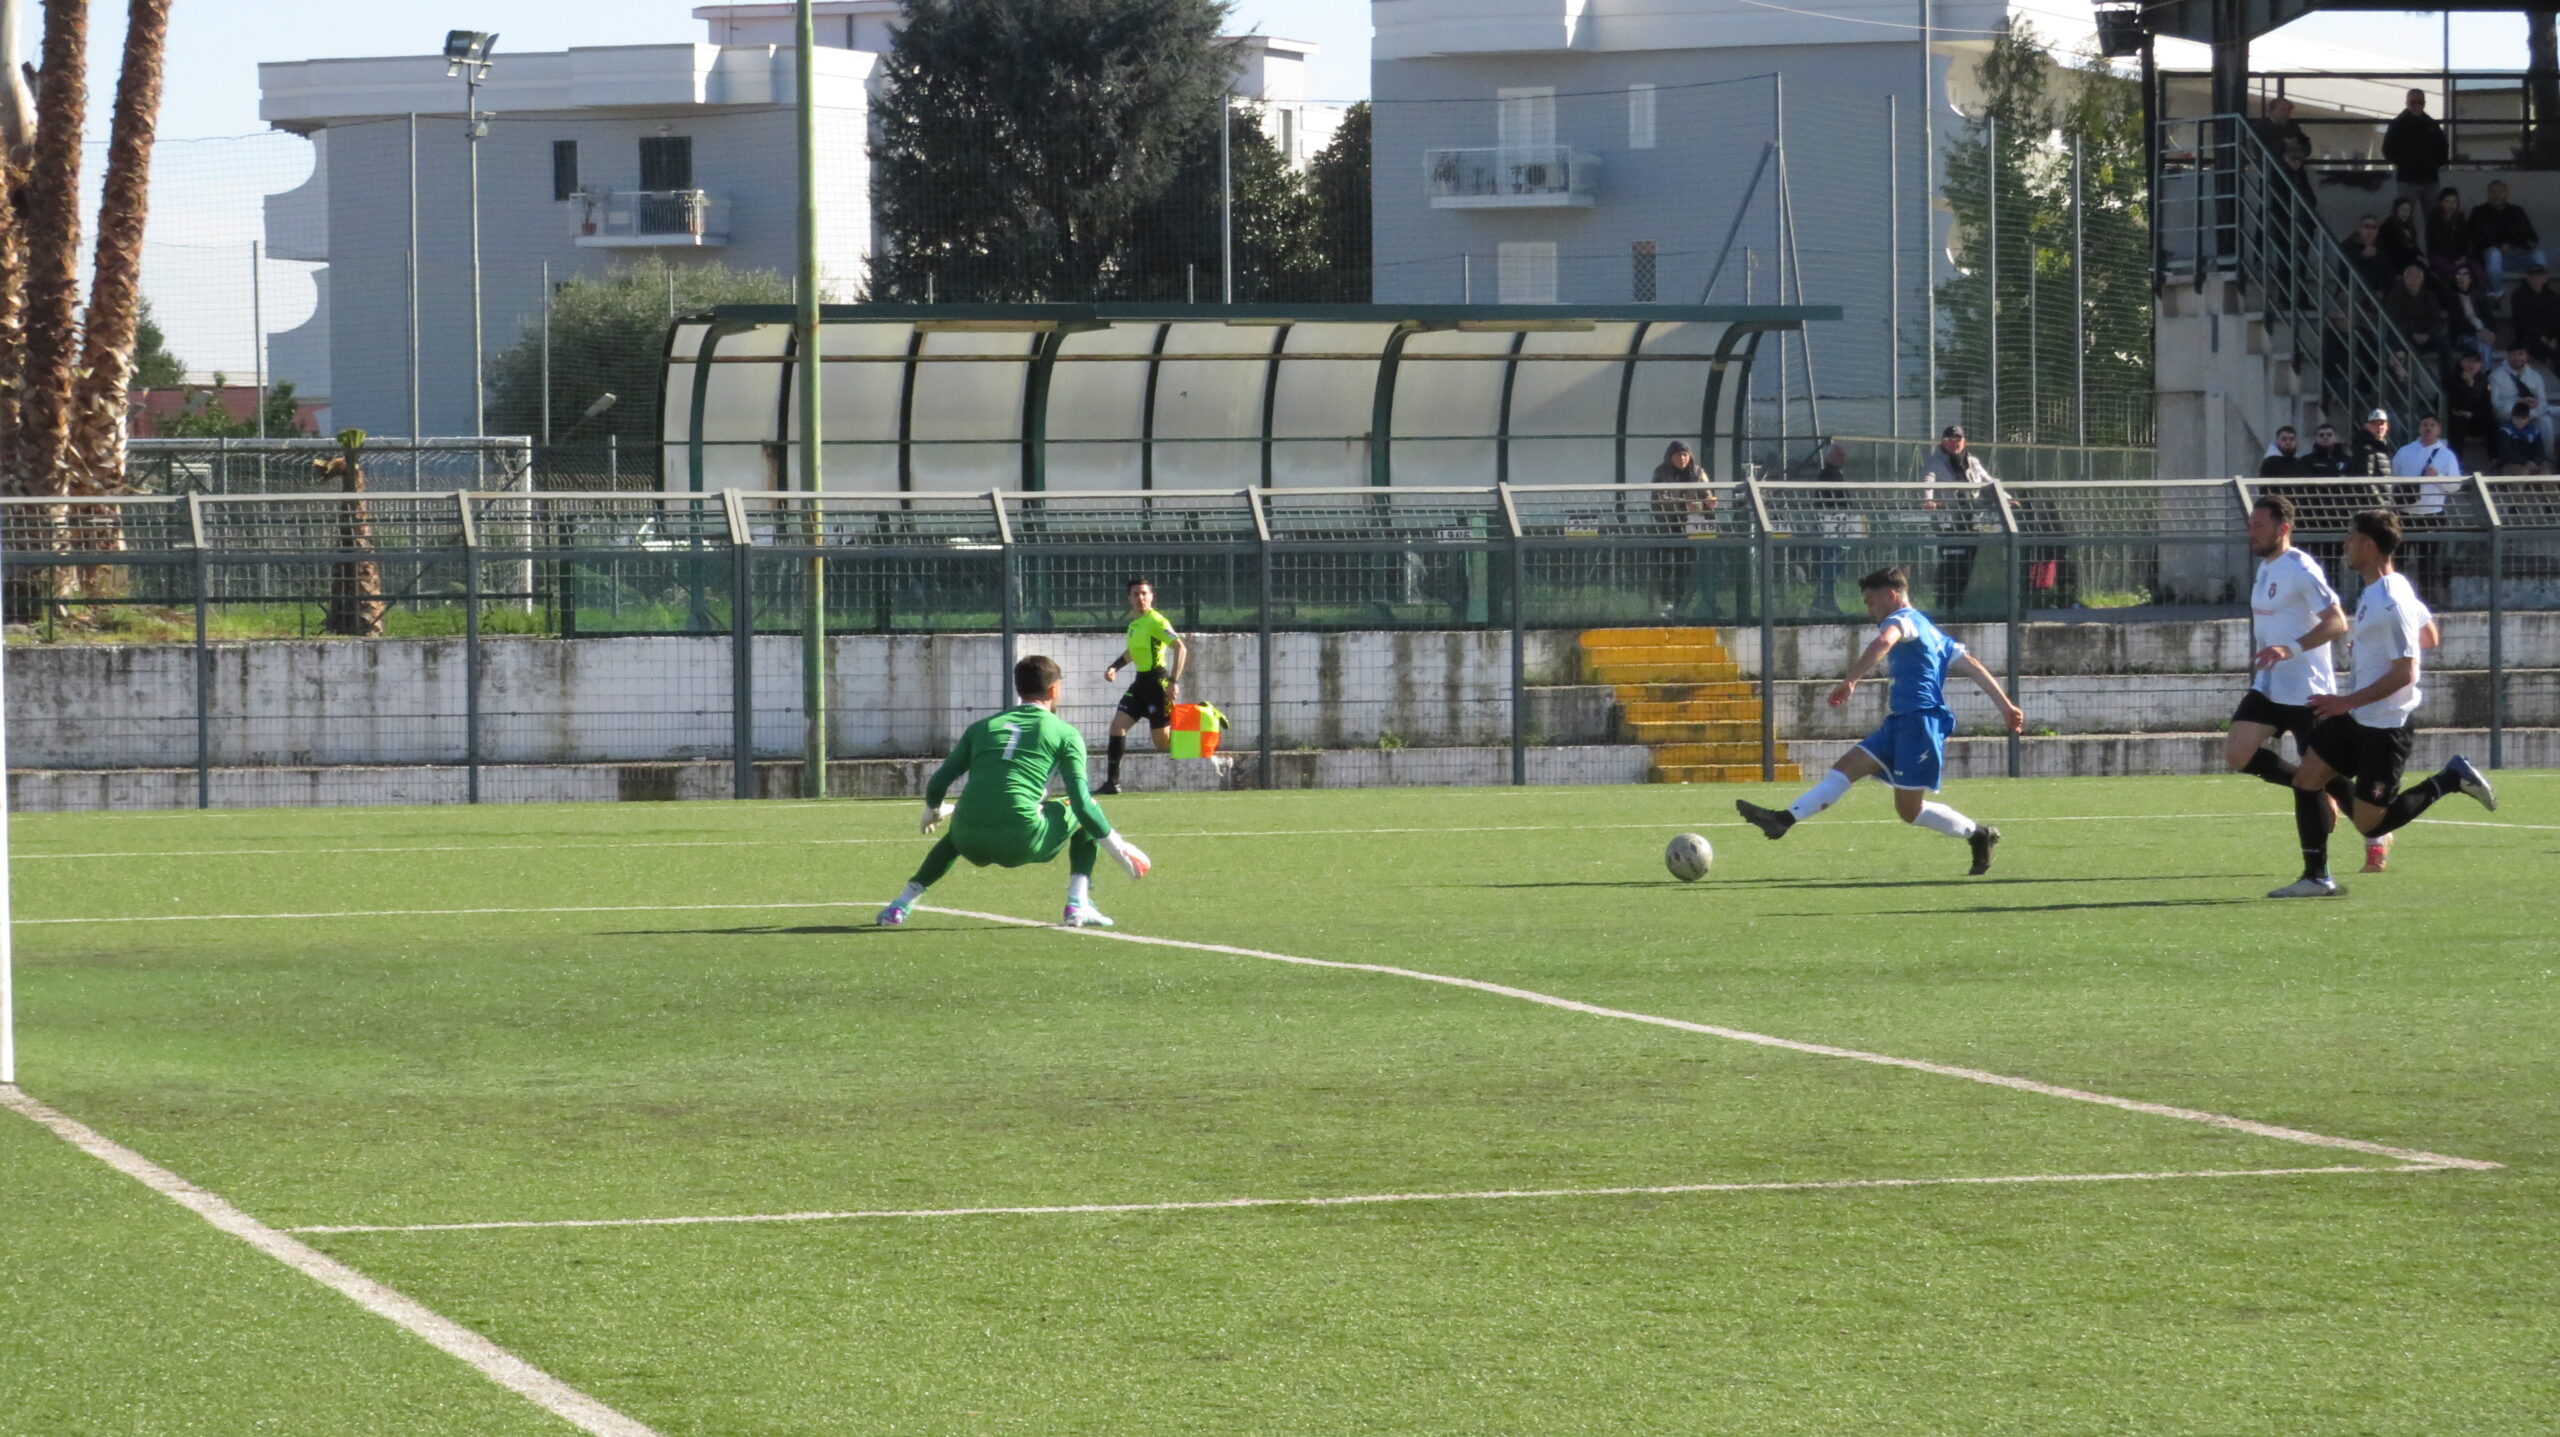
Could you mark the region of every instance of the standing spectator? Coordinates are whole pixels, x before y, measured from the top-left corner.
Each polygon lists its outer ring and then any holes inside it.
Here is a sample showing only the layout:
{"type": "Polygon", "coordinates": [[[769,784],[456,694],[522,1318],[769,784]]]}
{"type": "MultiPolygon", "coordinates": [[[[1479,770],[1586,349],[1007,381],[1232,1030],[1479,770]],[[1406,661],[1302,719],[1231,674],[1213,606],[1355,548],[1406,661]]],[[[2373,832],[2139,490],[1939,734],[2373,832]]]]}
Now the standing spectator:
{"type": "Polygon", "coordinates": [[[2464,457],[2476,460],[2488,455],[2497,428],[2498,412],[2490,390],[2490,376],[2479,353],[2467,347],[2459,354],[2457,372],[2447,380],[2445,396],[2448,416],[2447,439],[2464,457]]]}
{"type": "MultiPolygon", "coordinates": [[[[1854,511],[1845,470],[1849,452],[1836,442],[1826,448],[1816,481],[1823,486],[1813,496],[1822,509],[1818,525],[1825,540],[1846,540],[1860,536],[1864,521],[1854,511]]],[[[1851,552],[1845,543],[1828,542],[1812,550],[1811,575],[1816,587],[1813,610],[1817,615],[1830,616],[1842,614],[1836,591],[1851,552]]]]}
{"type": "Polygon", "coordinates": [[[2471,237],[2484,255],[2488,287],[2493,291],[2504,289],[2507,265],[2541,265],[2547,262],[2536,228],[2525,211],[2509,202],[2509,188],[2503,180],[2492,180],[2486,185],[2484,202],[2471,212],[2471,237]]]}
{"type": "Polygon", "coordinates": [[[2560,358],[2560,289],[2552,288],[2547,268],[2537,261],[2526,272],[2524,283],[2509,296],[2509,308],[2514,340],[2524,346],[2537,362],[2550,363],[2560,358]]]}
{"type": "Polygon", "coordinates": [[[2313,446],[2299,460],[2300,475],[2307,478],[2343,476],[2350,472],[2351,452],[2340,442],[2337,432],[2331,425],[2322,424],[2315,430],[2313,446]]]}
{"type": "Polygon", "coordinates": [[[2471,265],[2465,263],[2456,266],[2450,276],[2450,283],[2439,296],[2445,315],[2445,331],[2457,357],[2465,352],[2477,354],[2485,368],[2502,352],[2486,316],[2485,296],[2476,289],[2476,278],[2471,265]]]}
{"type": "Polygon", "coordinates": [[[2299,445],[2298,431],[2288,424],[2279,428],[2258,469],[2258,477],[2264,479],[2285,479],[2303,477],[2303,458],[2298,451],[2299,445]]]}
{"type": "Polygon", "coordinates": [[[2413,348],[2432,355],[2439,370],[2452,362],[2452,348],[2445,330],[2445,312],[2429,289],[2425,268],[2413,262],[2403,269],[2398,283],[2381,297],[2384,316],[2399,330],[2413,348]]]}
{"type": "Polygon", "coordinates": [[[2351,267],[2377,294],[2384,292],[2396,281],[2401,265],[2383,237],[2383,222],[2379,216],[2368,214],[2360,218],[2355,228],[2341,241],[2351,267]]]}
{"type": "Polygon", "coordinates": [[[2438,191],[2435,207],[2428,217],[2426,237],[2428,267],[2439,278],[2449,282],[2456,268],[2469,266],[2474,260],[2478,248],[2458,189],[2448,186],[2438,191]]]}
{"type": "Polygon", "coordinates": [[[1969,584],[1981,527],[1979,515],[1990,489],[1992,477],[1979,459],[1968,452],[1966,432],[1960,424],[1950,424],[1943,429],[1940,444],[1930,455],[1923,474],[1922,508],[1936,515],[1935,529],[1952,541],[1938,545],[1935,609],[1951,613],[1961,609],[1969,584]]]}
{"type": "Polygon", "coordinates": [[[2377,407],[2366,414],[2352,445],[2349,473],[2368,478],[2383,478],[2389,476],[2395,451],[2390,442],[2391,419],[2388,411],[2377,407]]]}
{"type": "Polygon", "coordinates": [[[2397,477],[2419,481],[2413,485],[2398,486],[2393,497],[2409,532],[2401,549],[2411,581],[2432,604],[2444,600],[2444,557],[2440,543],[2431,538],[2412,543],[2419,532],[2441,525],[2450,498],[2460,485],[2462,466],[2454,451],[2443,443],[2440,424],[2434,414],[2420,417],[2417,440],[2405,446],[2394,456],[2393,473],[2397,477]]]}
{"type": "Polygon", "coordinates": [[[2509,346],[2506,363],[2493,371],[2490,390],[2494,408],[2509,412],[2520,404],[2527,407],[2543,434],[2545,445],[2544,460],[2548,462],[2551,426],[2547,412],[2550,396],[2550,382],[2531,362],[2528,350],[2521,343],[2509,346]]]}
{"type": "MultiPolygon", "coordinates": [[[[1655,489],[1652,500],[1656,518],[1672,534],[1685,538],[1705,538],[1712,532],[1719,502],[1690,446],[1676,439],[1667,446],[1662,462],[1652,471],[1651,483],[1668,487],[1655,489]]],[[[1710,556],[1675,551],[1668,555],[1655,590],[1661,617],[1672,617],[1694,596],[1702,595],[1712,607],[1716,565],[1707,562],[1710,556]]]]}
{"type": "Polygon", "coordinates": [[[2413,88],[2406,92],[2404,109],[2387,126],[2382,145],[2383,158],[2392,165],[2399,195],[2422,199],[2437,186],[2441,170],[2449,158],[2449,146],[2442,126],[2427,112],[2425,91],[2413,88]]]}
{"type": "Polygon", "coordinates": [[[2500,426],[2494,439],[2492,455],[2498,474],[2508,476],[2541,474],[2544,468],[2543,458],[2547,445],[2543,427],[2537,422],[2531,404],[2519,401],[2510,409],[2506,422],[2500,426]]]}

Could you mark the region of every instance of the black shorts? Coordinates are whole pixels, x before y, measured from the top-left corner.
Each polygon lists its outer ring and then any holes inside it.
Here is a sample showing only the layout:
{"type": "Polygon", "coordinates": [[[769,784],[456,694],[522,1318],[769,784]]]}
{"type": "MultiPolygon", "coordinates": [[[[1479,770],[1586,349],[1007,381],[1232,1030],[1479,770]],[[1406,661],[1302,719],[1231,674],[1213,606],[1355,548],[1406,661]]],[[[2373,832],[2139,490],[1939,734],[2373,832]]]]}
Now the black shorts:
{"type": "Polygon", "coordinates": [[[2319,720],[2309,706],[2280,704],[2254,688],[2245,693],[2232,716],[2231,723],[2253,723],[2273,728],[2279,735],[2291,735],[2299,746],[2307,751],[2311,733],[2319,720]]]}
{"type": "Polygon", "coordinates": [[[1161,669],[1139,672],[1117,705],[1118,712],[1134,720],[1145,722],[1154,728],[1169,728],[1171,723],[1171,699],[1164,686],[1161,669]]]}
{"type": "Polygon", "coordinates": [[[2355,798],[2378,807],[2388,805],[2397,795],[2405,765],[2413,747],[2415,732],[2413,723],[2387,729],[2368,727],[2347,714],[2320,721],[2311,733],[2309,749],[2351,782],[2355,798]]]}

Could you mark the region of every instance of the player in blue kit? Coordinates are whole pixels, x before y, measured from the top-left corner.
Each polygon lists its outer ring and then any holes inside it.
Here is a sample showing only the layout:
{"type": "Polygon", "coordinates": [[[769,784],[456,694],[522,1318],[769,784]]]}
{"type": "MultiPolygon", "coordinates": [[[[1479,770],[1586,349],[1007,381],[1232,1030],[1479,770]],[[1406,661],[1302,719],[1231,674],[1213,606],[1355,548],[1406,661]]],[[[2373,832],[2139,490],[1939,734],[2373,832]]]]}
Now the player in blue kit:
{"type": "Polygon", "coordinates": [[[1943,693],[1948,673],[1961,670],[1992,700],[2011,732],[2022,732],[2025,717],[1985,666],[1909,603],[1907,575],[1893,566],[1868,575],[1859,582],[1867,612],[1880,624],[1875,636],[1828,698],[1831,707],[1845,705],[1859,683],[1882,662],[1891,675],[1889,714],[1882,725],[1837,761],[1816,785],[1783,810],[1773,810],[1738,800],[1738,812],[1772,840],[1783,837],[1795,824],[1833,806],[1861,778],[1881,774],[1895,790],[1897,812],[1904,821],[1967,841],[1972,851],[1971,875],[1987,873],[2000,832],[1929,798],[1941,785],[1945,741],[1956,725],[1943,693]]]}

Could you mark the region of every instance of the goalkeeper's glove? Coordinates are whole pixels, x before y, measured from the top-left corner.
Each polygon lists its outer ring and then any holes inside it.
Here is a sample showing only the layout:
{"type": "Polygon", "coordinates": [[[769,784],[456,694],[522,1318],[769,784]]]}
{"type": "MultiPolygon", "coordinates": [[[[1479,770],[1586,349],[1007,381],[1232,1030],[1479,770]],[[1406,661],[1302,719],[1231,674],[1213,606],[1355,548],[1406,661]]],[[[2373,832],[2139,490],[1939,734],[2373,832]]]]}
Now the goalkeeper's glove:
{"type": "Polygon", "coordinates": [[[1116,832],[1105,837],[1105,844],[1111,855],[1123,868],[1132,880],[1144,879],[1151,870],[1151,860],[1144,852],[1128,842],[1116,832]]]}
{"type": "Polygon", "coordinates": [[[956,806],[952,803],[946,802],[938,806],[930,804],[926,805],[920,823],[920,832],[926,836],[931,836],[951,814],[956,806]]]}

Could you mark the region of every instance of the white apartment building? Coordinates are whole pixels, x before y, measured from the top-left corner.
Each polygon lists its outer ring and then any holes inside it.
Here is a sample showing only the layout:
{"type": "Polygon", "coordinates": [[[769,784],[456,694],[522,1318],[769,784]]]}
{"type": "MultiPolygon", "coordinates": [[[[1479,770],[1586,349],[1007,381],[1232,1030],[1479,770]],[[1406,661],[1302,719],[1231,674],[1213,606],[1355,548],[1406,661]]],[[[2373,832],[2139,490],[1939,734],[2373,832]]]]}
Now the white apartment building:
{"type": "MultiPolygon", "coordinates": [[[[578,47],[548,54],[498,51],[479,104],[491,118],[479,145],[484,351],[494,357],[539,319],[545,270],[555,285],[646,254],[789,272],[796,268],[796,100],[791,4],[734,4],[696,8],[707,37],[693,44],[578,47]]],[[[438,54],[261,64],[261,118],[311,141],[316,157],[309,181],[266,202],[269,253],[314,264],[318,303],[308,323],[268,338],[268,373],[329,404],[323,430],[352,426],[395,436],[417,432],[467,434],[472,422],[470,215],[465,87],[438,54]],[[410,318],[412,272],[416,283],[415,369],[410,318]]],[[[819,0],[817,69],[821,265],[832,293],[853,293],[876,243],[870,200],[869,116],[901,5],[898,0],[819,0]]],[[[1342,107],[1307,101],[1303,64],[1317,47],[1288,39],[1237,36],[1239,98],[1259,105],[1264,127],[1298,165],[1312,159],[1339,126],[1342,107]]]]}

